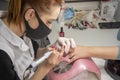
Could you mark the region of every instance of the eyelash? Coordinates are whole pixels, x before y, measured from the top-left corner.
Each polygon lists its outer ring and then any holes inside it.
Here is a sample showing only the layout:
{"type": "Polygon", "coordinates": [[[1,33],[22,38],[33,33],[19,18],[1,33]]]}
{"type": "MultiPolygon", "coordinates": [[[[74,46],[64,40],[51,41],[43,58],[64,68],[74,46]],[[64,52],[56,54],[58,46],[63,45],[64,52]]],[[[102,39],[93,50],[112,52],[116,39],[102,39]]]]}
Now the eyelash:
{"type": "Polygon", "coordinates": [[[52,24],[52,22],[50,21],[46,22],[49,24],[52,24]]]}

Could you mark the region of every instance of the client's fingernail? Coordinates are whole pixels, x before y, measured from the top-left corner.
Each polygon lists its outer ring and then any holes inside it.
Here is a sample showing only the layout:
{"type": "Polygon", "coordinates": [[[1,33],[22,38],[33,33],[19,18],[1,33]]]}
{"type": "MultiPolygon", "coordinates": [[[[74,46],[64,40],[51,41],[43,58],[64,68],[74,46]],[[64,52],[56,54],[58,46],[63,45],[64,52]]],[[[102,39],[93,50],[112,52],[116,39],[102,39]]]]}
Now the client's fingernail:
{"type": "Polygon", "coordinates": [[[51,48],[55,48],[55,46],[51,46],[51,48]]]}
{"type": "Polygon", "coordinates": [[[57,50],[57,47],[55,46],[52,46],[50,47],[54,49],[57,50]]]}
{"type": "Polygon", "coordinates": [[[64,44],[64,50],[66,48],[64,44]]]}

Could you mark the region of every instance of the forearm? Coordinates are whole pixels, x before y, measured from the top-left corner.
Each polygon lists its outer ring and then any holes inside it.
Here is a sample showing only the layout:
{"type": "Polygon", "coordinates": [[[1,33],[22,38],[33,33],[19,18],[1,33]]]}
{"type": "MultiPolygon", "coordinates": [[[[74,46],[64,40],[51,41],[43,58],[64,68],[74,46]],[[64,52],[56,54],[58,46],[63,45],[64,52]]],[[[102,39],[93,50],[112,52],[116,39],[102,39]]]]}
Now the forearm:
{"type": "Polygon", "coordinates": [[[103,47],[88,47],[88,52],[90,57],[95,57],[107,59],[113,59],[113,60],[117,59],[119,51],[119,48],[117,46],[105,47],[101,46],[103,47]]]}

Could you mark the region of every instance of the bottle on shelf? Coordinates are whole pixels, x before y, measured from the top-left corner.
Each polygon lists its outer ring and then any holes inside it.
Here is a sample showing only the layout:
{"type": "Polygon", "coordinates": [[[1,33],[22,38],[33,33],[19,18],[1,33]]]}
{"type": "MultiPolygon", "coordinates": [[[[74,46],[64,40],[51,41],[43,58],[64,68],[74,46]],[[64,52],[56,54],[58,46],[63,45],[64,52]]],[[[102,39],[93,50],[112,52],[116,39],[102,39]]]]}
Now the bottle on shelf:
{"type": "Polygon", "coordinates": [[[59,37],[60,35],[60,37],[64,37],[65,35],[63,29],[63,27],[60,27],[59,37]]]}

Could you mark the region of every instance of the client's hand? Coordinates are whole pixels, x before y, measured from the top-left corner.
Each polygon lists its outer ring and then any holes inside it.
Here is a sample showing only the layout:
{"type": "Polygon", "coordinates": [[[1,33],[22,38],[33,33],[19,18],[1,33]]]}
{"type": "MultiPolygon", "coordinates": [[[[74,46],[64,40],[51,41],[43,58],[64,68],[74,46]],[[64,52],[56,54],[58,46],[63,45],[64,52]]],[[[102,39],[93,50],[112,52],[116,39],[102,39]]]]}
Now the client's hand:
{"type": "Polygon", "coordinates": [[[76,59],[83,58],[88,58],[89,56],[89,54],[87,50],[88,50],[88,48],[83,46],[76,46],[76,49],[75,47],[74,52],[72,52],[66,56],[70,59],[70,62],[72,62],[76,60],[76,59]]]}
{"type": "Polygon", "coordinates": [[[72,38],[59,37],[55,44],[55,45],[59,50],[61,47],[62,46],[66,47],[65,48],[65,52],[66,54],[70,52],[72,48],[73,50],[76,46],[74,39],[72,38]]]}

